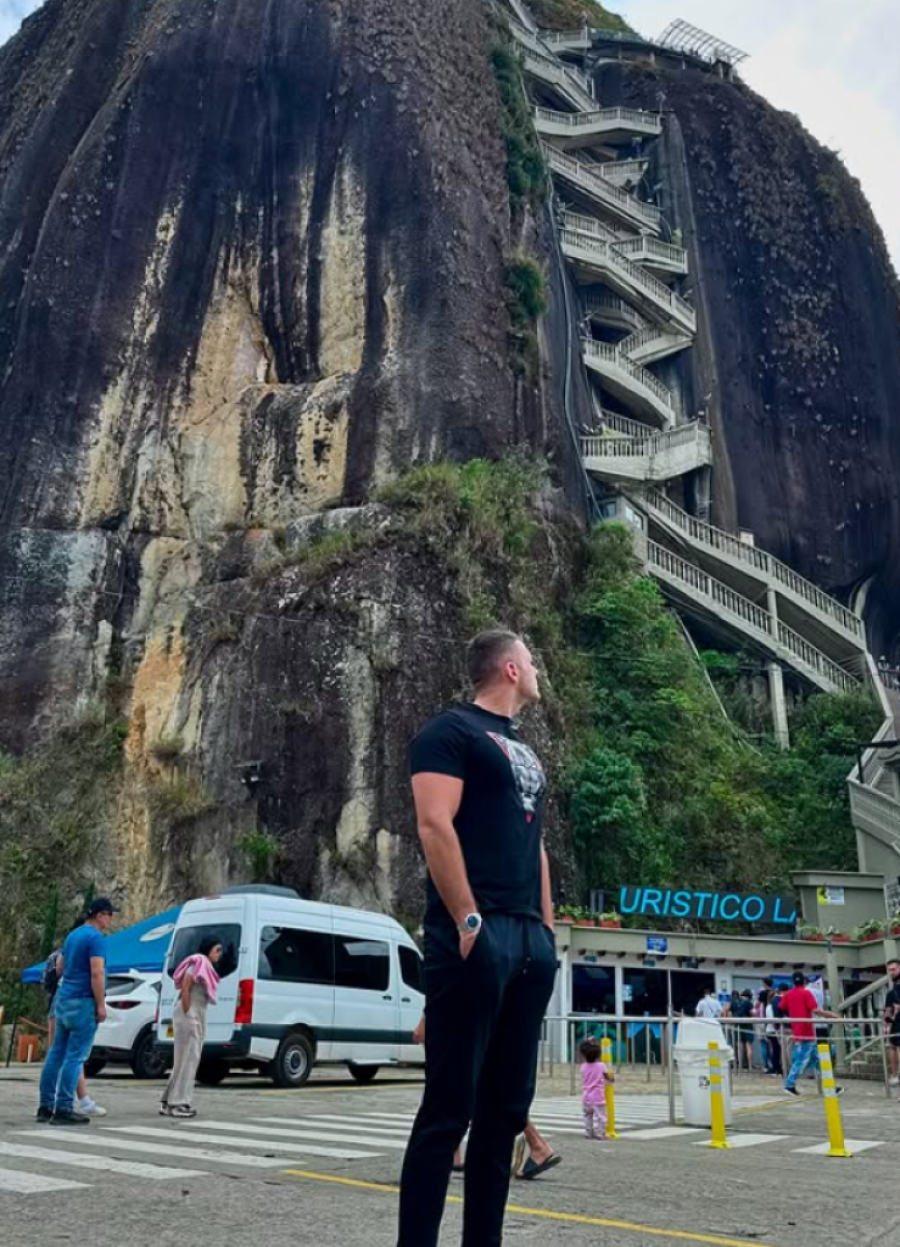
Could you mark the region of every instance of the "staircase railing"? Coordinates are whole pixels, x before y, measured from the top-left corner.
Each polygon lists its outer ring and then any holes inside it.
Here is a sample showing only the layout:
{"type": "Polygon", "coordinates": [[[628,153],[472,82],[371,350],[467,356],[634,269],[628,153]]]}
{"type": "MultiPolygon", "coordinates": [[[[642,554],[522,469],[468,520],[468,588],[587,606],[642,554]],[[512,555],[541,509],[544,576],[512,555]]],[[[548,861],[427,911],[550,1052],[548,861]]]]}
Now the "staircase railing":
{"type": "Polygon", "coordinates": [[[671,391],[651,373],[638,364],[633,363],[617,347],[583,337],[581,344],[584,356],[612,364],[628,375],[637,383],[652,393],[667,409],[673,420],[675,414],[671,391]]]}
{"type": "Polygon", "coordinates": [[[535,112],[536,119],[576,131],[591,130],[602,126],[611,127],[618,124],[625,128],[636,128],[642,131],[649,130],[656,135],[662,132],[662,120],[659,115],[650,112],[620,107],[595,108],[576,114],[568,114],[537,106],[535,112]]]}
{"type": "Polygon", "coordinates": [[[588,291],[582,295],[582,307],[587,315],[596,314],[600,318],[602,313],[606,312],[617,319],[633,326],[636,331],[644,329],[647,324],[646,319],[624,299],[617,295],[603,291],[603,292],[588,291]]]}
{"type": "Polygon", "coordinates": [[[563,175],[587,192],[629,217],[636,218],[645,225],[656,230],[660,227],[661,210],[654,205],[644,203],[620,188],[611,184],[595,171],[596,167],[576,159],[543,142],[542,149],[551,170],[563,175]]]}
{"type": "Polygon", "coordinates": [[[847,692],[860,688],[859,681],[787,626],[773,618],[769,612],[664,547],[648,539],[646,543],[648,565],[689,587],[697,597],[706,599],[718,609],[718,613],[725,613],[743,622],[749,630],[779,646],[797,660],[796,665],[807,668],[807,676],[811,671],[817,677],[814,682],[820,685],[847,692]]]}
{"type": "Polygon", "coordinates": [[[588,81],[576,71],[565,67],[555,57],[537,51],[531,45],[521,47],[521,54],[526,70],[530,70],[535,76],[555,84],[568,93],[569,97],[575,105],[583,109],[582,116],[594,109],[595,101],[590,93],[588,81]]]}
{"type": "Polygon", "coordinates": [[[799,576],[779,560],[766,552],[689,515],[658,491],[648,491],[647,504],[683,533],[695,544],[724,554],[783,586],[803,601],[815,607],[817,611],[838,625],[861,645],[865,645],[864,625],[861,618],[807,580],[799,576]]]}
{"type": "Polygon", "coordinates": [[[658,359],[685,349],[692,345],[693,336],[687,333],[651,326],[632,333],[618,343],[619,349],[631,358],[644,351],[658,359]]]}
{"type": "Polygon", "coordinates": [[[610,434],[614,434],[631,439],[639,439],[648,435],[652,435],[652,431],[647,425],[616,413],[609,412],[601,408],[599,414],[603,427],[603,431],[600,435],[610,441],[610,434]]]}
{"type": "MultiPolygon", "coordinates": [[[[638,238],[616,241],[616,248],[621,254],[636,260],[651,263],[655,260],[686,273],[688,269],[687,251],[682,247],[653,238],[643,236],[638,238]]],[[[600,165],[601,170],[608,166],[600,165]]]]}
{"type": "Polygon", "coordinates": [[[576,233],[580,233],[606,241],[618,244],[621,240],[620,234],[610,226],[595,218],[569,211],[561,211],[558,218],[562,228],[576,233]]]}
{"type": "Polygon", "coordinates": [[[657,278],[619,253],[614,243],[564,229],[560,231],[562,244],[594,258],[598,265],[613,269],[625,279],[631,287],[642,291],[651,298],[656,307],[668,317],[674,319],[687,326],[691,332],[696,332],[696,314],[693,308],[657,278]]]}

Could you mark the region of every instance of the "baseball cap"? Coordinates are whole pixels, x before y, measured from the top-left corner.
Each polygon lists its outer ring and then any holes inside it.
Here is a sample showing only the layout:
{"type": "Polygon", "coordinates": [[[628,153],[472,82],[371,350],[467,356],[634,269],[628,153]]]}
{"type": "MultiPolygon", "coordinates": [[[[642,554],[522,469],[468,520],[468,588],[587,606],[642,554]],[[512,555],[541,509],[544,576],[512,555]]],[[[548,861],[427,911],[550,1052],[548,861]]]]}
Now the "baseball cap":
{"type": "Polygon", "coordinates": [[[94,898],[89,907],[87,916],[91,918],[103,913],[110,913],[114,914],[119,912],[119,910],[108,897],[100,897],[94,898]]]}
{"type": "Polygon", "coordinates": [[[804,985],[806,981],[806,977],[802,971],[797,970],[793,972],[792,978],[795,985],[804,985]]]}

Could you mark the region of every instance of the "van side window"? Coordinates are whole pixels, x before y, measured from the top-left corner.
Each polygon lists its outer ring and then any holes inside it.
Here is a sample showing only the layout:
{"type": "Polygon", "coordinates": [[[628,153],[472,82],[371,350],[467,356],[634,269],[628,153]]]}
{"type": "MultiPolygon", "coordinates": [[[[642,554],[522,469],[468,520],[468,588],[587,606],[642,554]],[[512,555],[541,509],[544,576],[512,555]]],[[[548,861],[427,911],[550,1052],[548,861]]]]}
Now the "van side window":
{"type": "Polygon", "coordinates": [[[331,986],[334,981],[333,956],[333,938],[328,933],[282,927],[264,926],[261,931],[259,956],[258,977],[263,980],[319,984],[331,986]]]}
{"type": "Polygon", "coordinates": [[[232,923],[207,924],[177,929],[166,965],[167,973],[172,976],[180,963],[188,956],[198,952],[200,945],[204,938],[211,936],[218,938],[223,943],[223,955],[216,968],[219,978],[226,978],[235,972],[238,966],[241,936],[241,925],[232,923]]]}
{"type": "Polygon", "coordinates": [[[386,942],[369,940],[337,934],[335,938],[335,985],[341,987],[386,992],[389,986],[390,975],[389,946],[386,942]]]}
{"type": "Polygon", "coordinates": [[[424,993],[424,988],[422,970],[422,959],[416,950],[405,946],[399,946],[399,960],[402,979],[405,985],[420,993],[424,993]]]}

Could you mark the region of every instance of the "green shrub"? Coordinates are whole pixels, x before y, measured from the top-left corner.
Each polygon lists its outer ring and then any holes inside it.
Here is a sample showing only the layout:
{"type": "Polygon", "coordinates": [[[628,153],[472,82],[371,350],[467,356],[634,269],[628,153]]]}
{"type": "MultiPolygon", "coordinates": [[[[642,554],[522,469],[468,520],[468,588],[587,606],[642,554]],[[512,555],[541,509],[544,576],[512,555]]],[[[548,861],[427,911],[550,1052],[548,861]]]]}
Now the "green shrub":
{"type": "Polygon", "coordinates": [[[539,27],[543,29],[560,30],[573,30],[587,25],[593,28],[633,33],[632,29],[622,17],[609,11],[597,0],[529,0],[529,7],[539,27]]]}
{"type": "Polygon", "coordinates": [[[534,126],[533,117],[519,61],[508,45],[496,45],[490,52],[491,64],[500,97],[502,110],[501,123],[507,154],[507,180],[511,209],[515,217],[528,205],[536,209],[543,203],[548,189],[548,173],[534,126]]]}
{"type": "Polygon", "coordinates": [[[149,746],[149,752],[152,757],[161,763],[170,764],[178,760],[183,754],[185,750],[185,743],[182,737],[178,735],[160,737],[149,746]]]}
{"type": "Polygon", "coordinates": [[[270,880],[281,851],[281,846],[276,838],[264,830],[256,829],[241,836],[237,843],[237,847],[250,866],[253,883],[264,883],[270,880]]]}

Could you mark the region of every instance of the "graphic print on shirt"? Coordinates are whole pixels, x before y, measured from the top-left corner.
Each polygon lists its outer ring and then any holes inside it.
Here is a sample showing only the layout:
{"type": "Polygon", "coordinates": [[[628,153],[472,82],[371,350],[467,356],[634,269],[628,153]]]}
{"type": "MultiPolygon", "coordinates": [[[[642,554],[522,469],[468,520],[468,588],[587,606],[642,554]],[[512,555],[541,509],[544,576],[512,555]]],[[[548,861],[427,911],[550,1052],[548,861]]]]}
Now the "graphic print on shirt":
{"type": "Polygon", "coordinates": [[[534,752],[527,745],[492,732],[487,732],[488,737],[498,745],[509,760],[518,793],[522,801],[529,823],[535,811],[538,800],[545,790],[546,782],[541,764],[534,752]]]}

